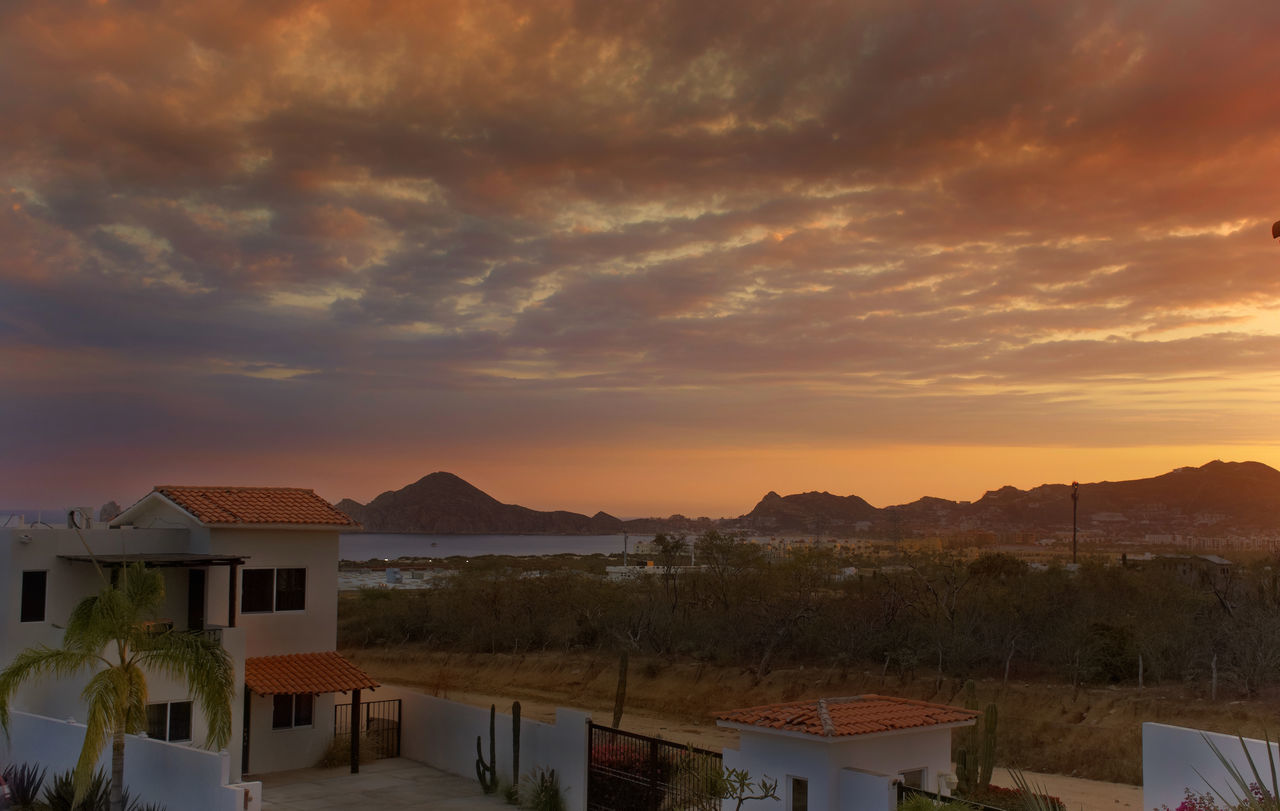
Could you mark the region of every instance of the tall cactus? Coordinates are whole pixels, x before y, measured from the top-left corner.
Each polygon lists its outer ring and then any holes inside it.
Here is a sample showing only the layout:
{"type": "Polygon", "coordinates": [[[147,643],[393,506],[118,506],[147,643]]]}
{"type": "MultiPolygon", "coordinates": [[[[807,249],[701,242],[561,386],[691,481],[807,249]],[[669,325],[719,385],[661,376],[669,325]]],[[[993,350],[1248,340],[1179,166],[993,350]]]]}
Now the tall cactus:
{"type": "MultiPolygon", "coordinates": [[[[957,774],[958,788],[962,794],[968,794],[977,787],[979,777],[978,760],[978,722],[964,731],[961,744],[957,753],[957,774]]],[[[972,680],[967,680],[964,687],[964,708],[977,711],[976,686],[972,680]]]]}
{"type": "MultiPolygon", "coordinates": [[[[957,781],[962,794],[989,787],[992,777],[995,763],[996,735],[998,716],[997,705],[993,702],[987,705],[977,722],[966,730],[962,744],[957,753],[957,781]]],[[[964,705],[966,709],[978,710],[975,682],[968,680],[964,689],[964,705]]]]}
{"type": "Polygon", "coordinates": [[[521,719],[521,706],[519,700],[513,702],[512,707],[512,753],[513,785],[518,785],[520,781],[520,771],[519,767],[520,761],[521,719]]]}
{"type": "Polygon", "coordinates": [[[998,717],[996,704],[992,701],[983,713],[982,722],[983,727],[981,747],[979,784],[983,789],[990,785],[995,764],[996,732],[998,717]]]}
{"type": "Polygon", "coordinates": [[[489,724],[489,759],[487,763],[484,759],[481,747],[482,736],[477,736],[476,745],[477,754],[476,765],[476,772],[478,780],[485,794],[493,794],[497,789],[495,728],[496,706],[491,704],[489,724]]]}

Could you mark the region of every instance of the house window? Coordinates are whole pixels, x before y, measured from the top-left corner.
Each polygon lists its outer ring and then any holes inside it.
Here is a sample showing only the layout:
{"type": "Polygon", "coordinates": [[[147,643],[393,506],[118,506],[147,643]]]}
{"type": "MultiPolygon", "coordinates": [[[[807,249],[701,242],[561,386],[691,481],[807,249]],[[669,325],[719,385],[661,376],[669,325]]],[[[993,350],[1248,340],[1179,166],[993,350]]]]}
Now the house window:
{"type": "Polygon", "coordinates": [[[177,702],[147,704],[147,734],[150,738],[167,741],[191,741],[192,701],[180,701],[177,702]]]}
{"type": "Polygon", "coordinates": [[[287,729],[297,727],[310,727],[313,722],[313,713],[314,697],[309,694],[287,695],[278,694],[273,696],[273,729],[287,729]]]}
{"type": "Polygon", "coordinates": [[[47,586],[47,571],[23,571],[22,578],[20,622],[43,622],[45,618],[47,586]]]}
{"type": "Polygon", "coordinates": [[[808,790],[807,779],[795,777],[790,778],[789,802],[788,811],[807,811],[808,805],[808,790]]]}
{"type": "Polygon", "coordinates": [[[281,568],[277,569],[244,569],[242,575],[242,586],[241,613],[264,613],[276,611],[305,611],[306,568],[281,568]]]}
{"type": "Polygon", "coordinates": [[[925,769],[921,768],[919,769],[908,770],[899,773],[899,777],[903,785],[910,788],[924,788],[925,780],[925,769]]]}
{"type": "Polygon", "coordinates": [[[276,570],[275,599],[275,611],[300,611],[305,609],[306,572],[305,568],[282,568],[276,570]]]}

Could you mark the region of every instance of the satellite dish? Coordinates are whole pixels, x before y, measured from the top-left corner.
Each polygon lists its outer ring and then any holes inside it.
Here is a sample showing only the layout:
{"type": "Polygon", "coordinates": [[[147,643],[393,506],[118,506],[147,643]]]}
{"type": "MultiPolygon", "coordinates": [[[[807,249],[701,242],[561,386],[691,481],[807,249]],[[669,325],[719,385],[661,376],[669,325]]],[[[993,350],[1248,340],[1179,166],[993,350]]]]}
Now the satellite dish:
{"type": "Polygon", "coordinates": [[[1272,225],[1272,235],[1273,239],[1280,239],[1280,221],[1278,221],[1272,225]]]}

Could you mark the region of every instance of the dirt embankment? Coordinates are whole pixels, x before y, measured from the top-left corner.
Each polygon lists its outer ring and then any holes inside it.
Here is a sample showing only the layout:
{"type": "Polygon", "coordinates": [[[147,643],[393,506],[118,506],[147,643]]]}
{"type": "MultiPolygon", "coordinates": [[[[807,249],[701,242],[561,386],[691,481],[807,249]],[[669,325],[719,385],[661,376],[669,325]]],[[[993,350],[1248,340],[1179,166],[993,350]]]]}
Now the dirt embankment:
{"type": "MultiPolygon", "coordinates": [[[[1141,783],[1141,723],[1152,721],[1257,737],[1276,730],[1280,696],[1272,695],[1249,701],[1209,699],[1185,687],[1074,689],[1067,684],[978,682],[980,705],[995,701],[999,711],[997,761],[1034,772],[1129,784],[1141,783]]],[[[714,749],[736,746],[737,735],[715,727],[715,711],[798,699],[878,693],[960,705],[962,680],[921,678],[905,683],[891,675],[837,668],[778,669],[759,681],[742,668],[632,657],[622,728],[714,749]]],[[[604,723],[611,721],[618,671],[618,658],[603,654],[558,655],[554,654],[503,655],[443,654],[409,646],[390,649],[351,650],[344,653],[381,681],[411,686],[431,694],[485,706],[494,702],[502,709],[519,698],[524,716],[549,720],[557,706],[582,708],[604,723]]]]}

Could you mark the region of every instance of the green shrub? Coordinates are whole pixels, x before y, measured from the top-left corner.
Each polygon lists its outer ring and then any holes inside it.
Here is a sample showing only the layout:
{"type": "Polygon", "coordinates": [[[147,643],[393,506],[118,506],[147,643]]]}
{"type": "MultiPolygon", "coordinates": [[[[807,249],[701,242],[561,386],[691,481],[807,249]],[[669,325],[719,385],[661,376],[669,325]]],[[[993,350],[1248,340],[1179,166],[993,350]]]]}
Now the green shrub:
{"type": "Polygon", "coordinates": [[[25,764],[9,764],[3,771],[3,780],[9,786],[13,808],[18,809],[34,809],[47,772],[46,768],[37,765],[25,764]]]}
{"type": "MultiPolygon", "coordinates": [[[[334,736],[316,765],[320,768],[333,768],[351,764],[350,735],[334,736]]],[[[381,755],[377,740],[373,738],[367,733],[362,733],[360,740],[360,755],[359,759],[361,763],[369,763],[375,761],[381,755]]]]}
{"type": "Polygon", "coordinates": [[[540,769],[522,778],[519,793],[521,806],[532,811],[565,811],[566,805],[559,786],[558,779],[554,769],[540,769]]]}

